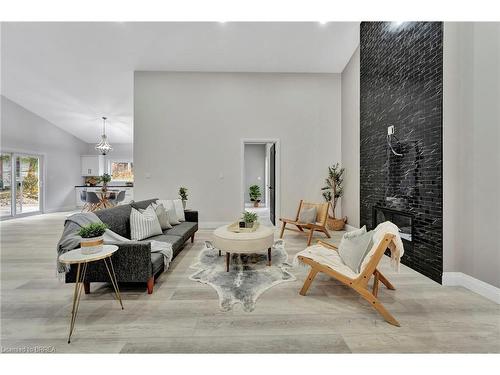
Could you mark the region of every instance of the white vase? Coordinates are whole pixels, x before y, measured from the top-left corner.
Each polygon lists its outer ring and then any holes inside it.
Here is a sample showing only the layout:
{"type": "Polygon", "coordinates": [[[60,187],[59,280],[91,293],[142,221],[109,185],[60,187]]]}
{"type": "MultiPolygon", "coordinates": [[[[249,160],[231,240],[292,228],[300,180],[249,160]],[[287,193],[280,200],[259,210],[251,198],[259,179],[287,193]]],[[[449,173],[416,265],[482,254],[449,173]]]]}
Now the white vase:
{"type": "Polygon", "coordinates": [[[80,246],[81,244],[81,250],[82,254],[88,255],[97,253],[103,250],[103,236],[98,236],[100,237],[86,238],[82,238],[81,241],[80,246]]]}

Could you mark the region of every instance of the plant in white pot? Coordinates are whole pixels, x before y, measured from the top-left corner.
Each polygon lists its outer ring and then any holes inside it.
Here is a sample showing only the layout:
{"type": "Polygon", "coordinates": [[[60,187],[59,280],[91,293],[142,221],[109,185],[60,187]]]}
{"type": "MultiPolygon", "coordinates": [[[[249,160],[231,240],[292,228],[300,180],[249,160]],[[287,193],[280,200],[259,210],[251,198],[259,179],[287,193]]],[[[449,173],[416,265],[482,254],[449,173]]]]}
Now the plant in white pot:
{"type": "Polygon", "coordinates": [[[185,187],[180,187],[179,190],[179,197],[181,198],[184,210],[185,208],[186,210],[186,205],[188,198],[188,193],[187,195],[188,189],[185,187]]]}
{"type": "Polygon", "coordinates": [[[251,185],[249,188],[249,194],[250,200],[254,203],[254,207],[259,207],[260,199],[262,195],[260,188],[258,185],[251,185]]]}
{"type": "Polygon", "coordinates": [[[254,224],[258,219],[258,215],[255,213],[247,211],[244,211],[243,214],[242,218],[245,224],[245,227],[247,228],[251,228],[255,225],[254,224]]]}
{"type": "Polygon", "coordinates": [[[82,237],[80,242],[82,254],[93,254],[97,253],[101,251],[103,247],[103,235],[107,229],[107,225],[103,223],[91,223],[80,228],[77,234],[82,237]]]}
{"type": "Polygon", "coordinates": [[[325,180],[325,185],[322,189],[323,193],[322,194],[325,200],[326,201],[331,203],[331,216],[330,213],[327,222],[329,229],[336,230],[342,230],[347,222],[347,217],[341,218],[336,218],[335,213],[336,208],[338,201],[338,199],[342,197],[344,192],[342,184],[343,184],[343,177],[345,169],[340,167],[338,162],[334,165],[328,167],[328,176],[325,180]]]}

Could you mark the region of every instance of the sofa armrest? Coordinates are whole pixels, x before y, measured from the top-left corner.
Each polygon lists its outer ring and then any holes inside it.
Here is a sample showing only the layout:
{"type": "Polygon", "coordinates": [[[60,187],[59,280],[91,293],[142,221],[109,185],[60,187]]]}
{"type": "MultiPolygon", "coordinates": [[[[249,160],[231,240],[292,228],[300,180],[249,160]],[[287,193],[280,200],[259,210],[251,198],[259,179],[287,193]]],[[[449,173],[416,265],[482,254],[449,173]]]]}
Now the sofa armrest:
{"type": "MultiPolygon", "coordinates": [[[[118,282],[146,282],[152,275],[151,250],[151,246],[150,242],[132,241],[128,242],[117,243],[118,249],[111,257],[116,277],[118,282]]],[[[109,276],[103,261],[98,261],[89,263],[87,271],[85,281],[92,282],[109,282],[109,276]]],[[[72,265],[71,270],[66,275],[66,282],[74,282],[76,278],[76,266],[72,265]]]]}
{"type": "Polygon", "coordinates": [[[198,222],[198,211],[192,210],[186,210],[184,211],[185,215],[185,220],[188,222],[198,222]]]}

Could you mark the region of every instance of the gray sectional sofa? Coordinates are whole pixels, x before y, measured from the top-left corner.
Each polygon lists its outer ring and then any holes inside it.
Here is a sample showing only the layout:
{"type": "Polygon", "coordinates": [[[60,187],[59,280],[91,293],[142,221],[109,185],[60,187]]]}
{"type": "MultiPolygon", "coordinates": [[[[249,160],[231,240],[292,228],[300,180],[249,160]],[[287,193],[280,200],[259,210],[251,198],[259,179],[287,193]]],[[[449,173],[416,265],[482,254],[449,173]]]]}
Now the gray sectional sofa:
{"type": "MultiPolygon", "coordinates": [[[[118,282],[141,283],[146,283],[149,295],[153,292],[154,281],[156,277],[164,271],[163,255],[159,253],[151,253],[150,241],[154,240],[167,242],[172,244],[173,252],[173,257],[177,256],[184,247],[185,242],[190,238],[193,243],[195,234],[198,229],[198,211],[186,210],[185,215],[186,221],[164,231],[162,235],[154,236],[144,240],[138,241],[125,242],[119,245],[119,249],[112,257],[113,264],[118,282]]],[[[131,207],[144,209],[156,199],[142,201],[101,210],[95,212],[101,221],[108,225],[108,229],[130,239],[130,219],[131,207]]],[[[89,264],[86,274],[84,285],[85,293],[90,293],[90,282],[109,282],[109,277],[103,262],[94,262],[89,264]]],[[[68,284],[76,281],[76,266],[72,266],[65,279],[68,284]]],[[[79,228],[77,225],[67,221],[66,225],[73,225],[76,232],[79,228]]]]}

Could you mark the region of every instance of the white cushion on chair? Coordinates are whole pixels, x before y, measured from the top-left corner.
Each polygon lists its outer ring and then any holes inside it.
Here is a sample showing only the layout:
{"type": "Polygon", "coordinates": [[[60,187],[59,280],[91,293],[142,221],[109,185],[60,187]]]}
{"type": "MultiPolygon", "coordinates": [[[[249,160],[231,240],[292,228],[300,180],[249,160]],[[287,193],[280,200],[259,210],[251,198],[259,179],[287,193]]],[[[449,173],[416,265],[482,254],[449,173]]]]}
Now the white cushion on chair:
{"type": "Polygon", "coordinates": [[[302,256],[311,259],[316,262],[328,267],[337,272],[342,274],[347,277],[354,279],[360,275],[356,273],[343,262],[339,255],[337,251],[325,247],[320,245],[314,245],[308,247],[304,250],[297,254],[297,256],[302,256]]]}

